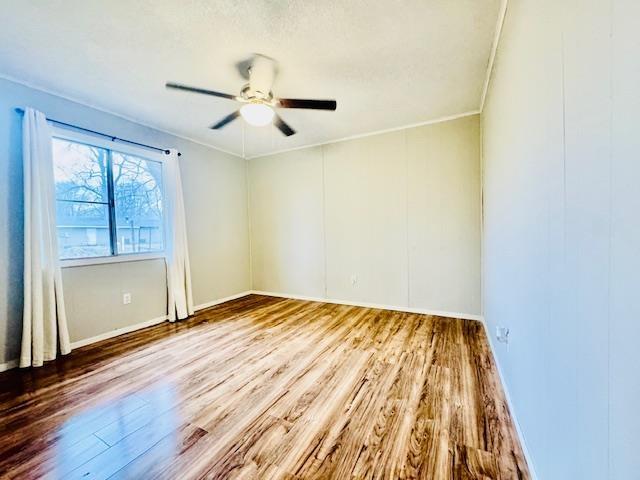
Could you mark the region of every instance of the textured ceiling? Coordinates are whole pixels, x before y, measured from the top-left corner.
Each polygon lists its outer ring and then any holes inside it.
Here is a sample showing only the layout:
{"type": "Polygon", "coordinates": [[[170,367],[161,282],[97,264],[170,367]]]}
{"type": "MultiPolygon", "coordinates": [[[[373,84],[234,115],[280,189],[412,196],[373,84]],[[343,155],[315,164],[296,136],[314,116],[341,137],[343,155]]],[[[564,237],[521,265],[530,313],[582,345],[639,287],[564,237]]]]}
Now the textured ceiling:
{"type": "Polygon", "coordinates": [[[133,0],[1,0],[0,5],[0,74],[225,150],[241,154],[243,122],[237,121],[222,131],[211,131],[206,127],[237,108],[233,101],[166,90],[163,84],[169,80],[236,94],[244,82],[234,65],[257,51],[278,60],[280,72],[273,89],[277,96],[308,98],[334,98],[339,102],[337,112],[281,110],[281,116],[299,132],[287,139],[271,126],[260,128],[245,126],[245,153],[251,156],[417,123],[478,109],[498,15],[500,0],[389,0],[381,1],[345,0],[133,0]]]}

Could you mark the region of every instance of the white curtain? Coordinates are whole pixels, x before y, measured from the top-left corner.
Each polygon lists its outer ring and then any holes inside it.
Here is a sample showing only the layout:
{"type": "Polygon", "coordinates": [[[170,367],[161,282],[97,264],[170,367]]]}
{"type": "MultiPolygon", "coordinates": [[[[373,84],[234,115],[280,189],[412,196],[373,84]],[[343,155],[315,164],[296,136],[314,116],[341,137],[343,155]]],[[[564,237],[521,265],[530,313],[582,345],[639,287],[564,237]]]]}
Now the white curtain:
{"type": "Polygon", "coordinates": [[[168,310],[169,320],[183,319],[194,313],[193,304],[186,227],[186,221],[181,179],[177,151],[172,149],[164,162],[164,173],[166,221],[165,236],[167,244],[165,249],[166,253],[168,298],[168,310]]]}
{"type": "Polygon", "coordinates": [[[24,294],[23,327],[20,367],[41,366],[44,361],[55,359],[58,351],[63,354],[69,353],[71,349],[68,332],[58,255],[55,212],[55,190],[52,157],[52,142],[50,129],[44,114],[28,107],[24,112],[23,123],[24,213],[24,294]]]}

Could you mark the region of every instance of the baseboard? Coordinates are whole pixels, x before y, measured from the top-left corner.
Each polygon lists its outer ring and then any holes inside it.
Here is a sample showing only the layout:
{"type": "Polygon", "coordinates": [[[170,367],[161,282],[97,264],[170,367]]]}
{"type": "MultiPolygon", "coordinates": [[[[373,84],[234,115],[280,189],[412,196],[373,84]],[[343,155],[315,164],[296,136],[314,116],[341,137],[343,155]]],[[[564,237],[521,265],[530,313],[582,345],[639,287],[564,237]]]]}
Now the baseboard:
{"type": "MultiPolygon", "coordinates": [[[[81,347],[117,336],[159,324],[168,319],[168,316],[164,315],[147,321],[124,327],[92,337],[74,342],[71,345],[72,349],[81,347]]],[[[248,295],[250,291],[246,291],[231,296],[194,306],[194,310],[197,311],[235,299],[248,295]]]]}
{"type": "MultiPolygon", "coordinates": [[[[72,349],[84,346],[121,335],[159,324],[168,319],[167,315],[117,329],[92,337],[74,342],[71,345],[72,349]]],[[[197,311],[235,299],[248,295],[250,291],[246,291],[234,295],[195,306],[193,310],[197,311]]]]}
{"type": "Polygon", "coordinates": [[[245,291],[226,297],[208,302],[204,303],[194,306],[194,310],[197,311],[208,308],[223,303],[243,297],[253,293],[252,291],[245,291]]]}
{"type": "MultiPolygon", "coordinates": [[[[472,320],[483,321],[483,316],[457,312],[442,311],[369,303],[348,301],[281,293],[252,290],[248,290],[223,298],[204,303],[194,306],[194,310],[198,311],[252,294],[276,297],[354,306],[406,312],[472,320]]],[[[78,348],[101,341],[138,330],[159,324],[167,320],[168,316],[163,316],[117,329],[95,336],[70,343],[73,350],[78,348]]],[[[0,364],[0,372],[14,368],[18,366],[18,360],[15,360],[0,364]]]]}
{"type": "Polygon", "coordinates": [[[7,362],[0,364],[0,372],[3,372],[17,367],[20,361],[16,360],[12,360],[7,362]]]}
{"type": "Polygon", "coordinates": [[[167,320],[169,318],[165,315],[150,320],[112,330],[89,338],[79,340],[71,343],[71,348],[74,349],[78,348],[101,341],[138,330],[159,324],[167,320]]]}
{"type": "Polygon", "coordinates": [[[379,304],[330,299],[326,298],[305,296],[274,292],[270,292],[253,290],[248,293],[283,298],[287,298],[319,302],[379,309],[431,315],[444,317],[465,319],[483,322],[483,315],[478,315],[465,313],[444,311],[398,306],[394,306],[379,304]]]}
{"type": "MultiPolygon", "coordinates": [[[[165,315],[146,321],[120,328],[98,335],[84,339],[79,340],[71,343],[71,348],[75,349],[101,341],[138,330],[159,324],[167,320],[168,316],[165,315]]],[[[246,296],[252,293],[251,291],[246,291],[220,299],[194,306],[195,311],[201,310],[213,306],[232,300],[246,296]]],[[[13,360],[0,364],[0,373],[12,369],[17,368],[19,364],[19,360],[13,360]]]]}
{"type": "Polygon", "coordinates": [[[485,321],[483,321],[484,328],[498,373],[502,388],[507,402],[511,417],[515,425],[517,434],[528,466],[530,475],[532,480],[537,480],[538,476],[536,475],[532,459],[527,446],[524,435],[517,418],[516,414],[503,373],[498,357],[496,354],[494,342],[493,338],[490,333],[487,325],[485,321]]]}

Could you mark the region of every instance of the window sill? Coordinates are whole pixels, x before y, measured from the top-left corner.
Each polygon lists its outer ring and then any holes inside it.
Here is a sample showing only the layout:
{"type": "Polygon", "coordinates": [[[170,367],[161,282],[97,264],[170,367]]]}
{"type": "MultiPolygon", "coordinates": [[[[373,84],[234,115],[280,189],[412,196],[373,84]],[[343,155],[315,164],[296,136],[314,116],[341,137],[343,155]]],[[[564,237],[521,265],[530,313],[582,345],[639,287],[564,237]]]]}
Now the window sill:
{"type": "Polygon", "coordinates": [[[165,258],[165,252],[155,252],[151,253],[125,254],[115,256],[99,257],[59,260],[61,268],[67,268],[84,266],[110,264],[115,263],[133,262],[165,258]]]}

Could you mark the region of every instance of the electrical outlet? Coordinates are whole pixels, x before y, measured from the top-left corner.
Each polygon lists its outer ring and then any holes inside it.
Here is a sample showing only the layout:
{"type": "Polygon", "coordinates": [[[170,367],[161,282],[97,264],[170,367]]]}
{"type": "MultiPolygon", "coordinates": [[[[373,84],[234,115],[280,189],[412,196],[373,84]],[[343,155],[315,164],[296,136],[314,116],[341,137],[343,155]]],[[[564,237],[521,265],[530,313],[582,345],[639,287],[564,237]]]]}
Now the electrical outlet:
{"type": "Polygon", "coordinates": [[[496,337],[499,342],[503,343],[508,344],[509,340],[509,330],[507,327],[499,326],[497,327],[496,328],[496,337]]]}
{"type": "Polygon", "coordinates": [[[132,300],[131,297],[131,293],[124,293],[123,296],[123,304],[128,305],[126,304],[130,304],[132,300]]]}
{"type": "Polygon", "coordinates": [[[357,275],[353,274],[350,278],[350,282],[352,286],[355,286],[358,280],[358,279],[357,275]]]}

